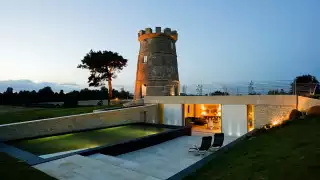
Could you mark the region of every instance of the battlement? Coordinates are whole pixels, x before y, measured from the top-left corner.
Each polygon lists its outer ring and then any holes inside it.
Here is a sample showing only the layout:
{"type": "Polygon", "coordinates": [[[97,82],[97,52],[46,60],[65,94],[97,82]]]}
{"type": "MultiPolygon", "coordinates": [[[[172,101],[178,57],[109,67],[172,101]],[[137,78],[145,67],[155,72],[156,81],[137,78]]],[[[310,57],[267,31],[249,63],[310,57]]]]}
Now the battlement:
{"type": "Polygon", "coordinates": [[[152,28],[145,28],[145,30],[140,30],[138,34],[138,40],[141,41],[145,40],[146,39],[155,37],[160,36],[167,36],[171,38],[172,40],[177,41],[178,35],[178,34],[176,30],[172,30],[169,28],[165,28],[162,32],[161,27],[156,27],[155,30],[155,32],[153,32],[152,28]]]}

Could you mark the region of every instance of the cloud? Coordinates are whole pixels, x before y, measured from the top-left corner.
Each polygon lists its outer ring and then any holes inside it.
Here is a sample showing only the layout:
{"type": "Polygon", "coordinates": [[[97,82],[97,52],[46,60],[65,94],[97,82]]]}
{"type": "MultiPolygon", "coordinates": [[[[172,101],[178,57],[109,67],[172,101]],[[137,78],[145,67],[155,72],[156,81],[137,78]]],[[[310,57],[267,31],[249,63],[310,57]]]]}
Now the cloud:
{"type": "Polygon", "coordinates": [[[68,92],[75,90],[80,90],[81,88],[80,86],[74,83],[65,83],[61,84],[52,82],[41,82],[37,83],[30,80],[7,80],[3,81],[0,81],[0,92],[2,92],[6,91],[7,87],[11,87],[15,90],[14,91],[28,90],[30,91],[34,90],[38,91],[40,89],[44,87],[49,86],[51,87],[53,91],[57,92],[61,90],[65,90],[63,91],[68,92]]]}

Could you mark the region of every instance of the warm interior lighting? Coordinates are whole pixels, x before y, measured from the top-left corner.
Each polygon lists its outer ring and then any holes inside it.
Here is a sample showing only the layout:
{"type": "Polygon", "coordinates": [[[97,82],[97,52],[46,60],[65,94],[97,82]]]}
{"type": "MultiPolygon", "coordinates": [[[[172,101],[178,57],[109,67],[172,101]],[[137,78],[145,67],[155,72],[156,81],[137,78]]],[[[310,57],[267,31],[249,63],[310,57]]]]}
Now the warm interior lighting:
{"type": "Polygon", "coordinates": [[[204,116],[207,114],[205,111],[206,110],[204,104],[201,104],[201,115],[204,116]]]}
{"type": "Polygon", "coordinates": [[[217,116],[221,116],[221,104],[218,105],[217,116]]]}
{"type": "Polygon", "coordinates": [[[202,103],[201,107],[201,111],[202,109],[204,112],[205,108],[205,107],[202,103]]]}
{"type": "Polygon", "coordinates": [[[254,106],[252,104],[248,104],[247,107],[247,124],[248,132],[252,131],[254,128],[254,106]]]}

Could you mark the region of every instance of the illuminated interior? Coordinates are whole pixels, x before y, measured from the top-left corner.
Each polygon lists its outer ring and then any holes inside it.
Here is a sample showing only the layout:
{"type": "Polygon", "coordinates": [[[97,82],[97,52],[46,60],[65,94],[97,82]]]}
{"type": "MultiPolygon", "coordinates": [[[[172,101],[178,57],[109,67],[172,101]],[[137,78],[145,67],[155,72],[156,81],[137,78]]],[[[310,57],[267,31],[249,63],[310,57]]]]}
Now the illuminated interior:
{"type": "Polygon", "coordinates": [[[252,104],[248,104],[247,107],[247,120],[248,132],[252,131],[254,128],[254,106],[252,104]]]}
{"type": "Polygon", "coordinates": [[[220,133],[221,131],[221,104],[185,104],[184,106],[184,110],[185,124],[191,126],[192,126],[193,131],[207,132],[214,133],[220,133]]]}

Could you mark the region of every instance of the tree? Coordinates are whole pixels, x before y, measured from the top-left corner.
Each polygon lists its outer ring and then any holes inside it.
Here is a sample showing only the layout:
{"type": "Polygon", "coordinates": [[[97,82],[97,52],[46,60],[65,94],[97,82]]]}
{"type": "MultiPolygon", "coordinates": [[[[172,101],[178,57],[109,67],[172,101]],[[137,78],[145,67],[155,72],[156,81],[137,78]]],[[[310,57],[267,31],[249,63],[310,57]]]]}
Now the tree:
{"type": "Polygon", "coordinates": [[[285,89],[280,89],[280,91],[277,89],[273,90],[269,90],[268,92],[268,95],[283,95],[288,94],[283,90],[285,89]]]}
{"type": "Polygon", "coordinates": [[[274,90],[270,90],[268,91],[268,95],[279,95],[280,93],[278,89],[274,90]]]}
{"type": "MultiPolygon", "coordinates": [[[[25,90],[17,92],[13,92],[13,88],[8,88],[8,90],[3,93],[0,93],[0,104],[7,105],[15,105],[34,106],[38,103],[45,102],[65,102],[64,106],[71,107],[76,107],[79,100],[101,100],[108,99],[108,88],[103,87],[99,90],[91,90],[87,88],[83,89],[79,91],[75,91],[69,92],[65,94],[63,90],[60,90],[60,92],[53,92],[51,87],[45,87],[36,92],[35,90],[31,91],[27,91],[25,90]]],[[[133,95],[126,91],[122,88],[120,92],[114,89],[112,90],[115,97],[122,99],[128,99],[128,98],[132,99],[133,95]]],[[[43,106],[44,107],[50,107],[48,106],[43,106]]]]}
{"type": "Polygon", "coordinates": [[[64,99],[64,103],[63,106],[69,108],[77,107],[78,106],[78,102],[79,92],[77,91],[72,91],[68,93],[67,93],[64,99]]]}
{"type": "Polygon", "coordinates": [[[109,51],[96,51],[90,50],[90,52],[86,54],[82,60],[81,59],[81,64],[78,65],[77,68],[87,69],[91,72],[88,78],[88,82],[90,87],[96,87],[103,86],[105,81],[109,82],[108,83],[108,88],[109,92],[108,97],[108,105],[110,105],[110,100],[112,97],[112,79],[116,77],[116,73],[120,72],[123,68],[127,66],[127,62],[128,60],[123,58],[122,56],[115,52],[109,51]]]}
{"type": "Polygon", "coordinates": [[[46,102],[53,101],[54,99],[54,93],[52,89],[50,89],[52,88],[48,86],[46,87],[45,87],[41,89],[38,91],[38,95],[40,99],[42,102],[46,102]]]}
{"type": "Polygon", "coordinates": [[[12,87],[8,87],[6,91],[3,93],[8,94],[13,94],[13,88],[12,87]]]}
{"type": "Polygon", "coordinates": [[[119,93],[119,98],[126,99],[128,99],[130,97],[130,93],[129,92],[124,90],[124,88],[121,88],[121,91],[119,93]]]}
{"type": "Polygon", "coordinates": [[[212,93],[210,93],[210,96],[227,96],[230,94],[227,92],[216,91],[212,93]]]}
{"type": "Polygon", "coordinates": [[[299,95],[307,95],[314,94],[314,93],[316,90],[317,86],[319,83],[319,82],[316,77],[309,74],[305,75],[297,76],[294,80],[292,84],[291,82],[291,94],[295,92],[296,93],[299,95]]]}

